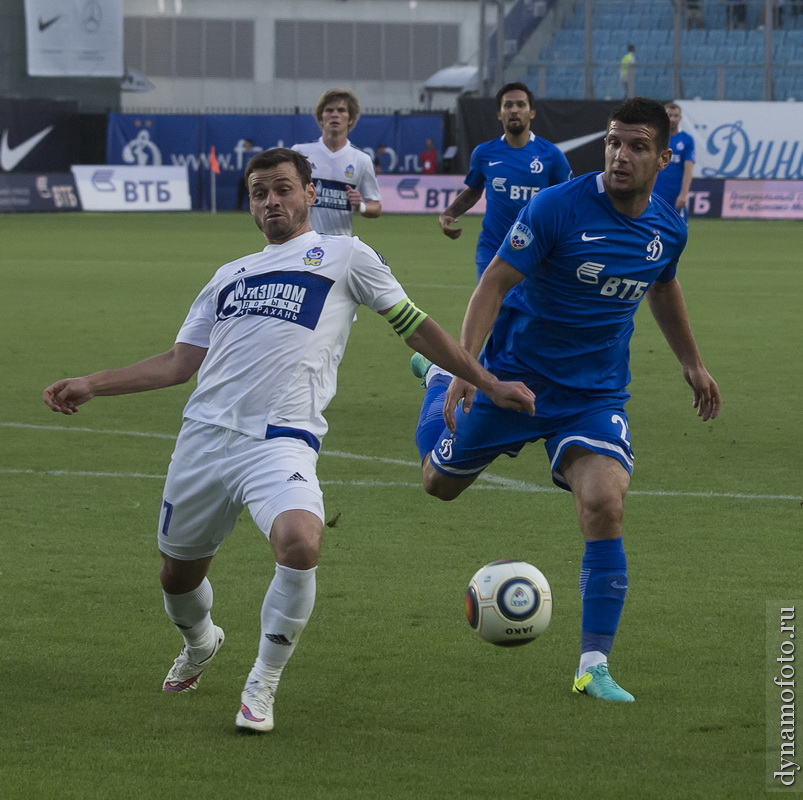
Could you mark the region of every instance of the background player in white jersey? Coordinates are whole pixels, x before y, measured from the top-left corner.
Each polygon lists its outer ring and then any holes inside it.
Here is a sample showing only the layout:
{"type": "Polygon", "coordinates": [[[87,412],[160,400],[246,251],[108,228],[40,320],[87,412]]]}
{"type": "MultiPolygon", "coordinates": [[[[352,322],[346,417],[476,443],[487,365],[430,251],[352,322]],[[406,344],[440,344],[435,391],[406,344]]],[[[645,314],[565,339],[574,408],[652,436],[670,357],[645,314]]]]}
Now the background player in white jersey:
{"type": "Polygon", "coordinates": [[[214,555],[245,506],[274,549],[277,566],[262,606],[259,653],[246,682],[236,720],[237,729],[260,732],[273,729],[273,701],[279,679],[313,610],[323,518],[322,495],[316,475],[317,454],[327,425],[322,414],[335,392],[337,370],[357,307],[362,303],[385,316],[404,341],[476,384],[501,404],[533,413],[533,394],[521,384],[499,382],[433,321],[411,303],[381,257],[355,237],[320,235],[310,228],[309,213],[316,199],[308,159],[293,150],[277,148],[253,156],[246,170],[252,215],[267,240],[264,250],[222,266],[196,298],[171,350],[130,366],[55,382],[44,391],[44,399],[53,411],[72,414],[93,397],[138,392],[186,382],[198,371],[198,383],[184,410],[184,420],[168,470],[157,536],[163,564],[160,574],[166,612],[184,638],[184,646],[162,685],[165,692],[196,690],[200,676],[224,642],[223,630],[211,621],[212,587],[206,575],[214,555]]]}
{"type": "Polygon", "coordinates": [[[682,118],[682,111],[679,105],[673,102],[665,105],[670,124],[670,139],[669,144],[672,154],[669,164],[657,176],[654,192],[665,199],[683,218],[687,219],[687,204],[689,191],[692,183],[695,158],[695,143],[693,137],[686,132],[679,130],[679,124],[682,118]]]}
{"type": "Polygon", "coordinates": [[[718,386],[704,367],[689,325],[683,294],[676,276],[677,262],[686,242],[687,226],[665,201],[651,193],[657,173],[669,163],[669,121],[661,103],[639,97],[627,100],[611,112],[605,142],[605,169],[543,190],[524,209],[474,291],[463,322],[462,342],[472,354],[480,355],[486,367],[498,377],[525,382],[537,396],[534,417],[494,409],[480,390],[431,366],[426,372],[427,389],[415,439],[422,459],[425,491],[447,501],[458,497],[499,454],[516,455],[528,443],[543,438],[555,484],[573,494],[585,547],[580,574],[582,604],[581,655],[572,690],[605,700],[629,702],[635,699],[611,678],[607,664],[624,603],[628,580],[622,537],[623,501],[629,486],[633,460],[625,403],[629,397],[629,346],[637,306],[644,297],[692,389],[697,414],[705,421],[717,416],[721,404],[718,386]]]}
{"type": "Polygon", "coordinates": [[[467,186],[438,218],[443,233],[454,240],[461,235],[462,228],[452,226],[457,218],[473,207],[485,191],[486,209],[476,250],[476,265],[478,278],[482,275],[523,206],[541,189],[570,179],[573,175],[567,159],[557,146],[534,134],[530,129],[531,122],[535,118],[534,97],[525,83],[516,82],[504,85],[496,95],[497,115],[502,124],[504,133],[502,137],[485,142],[474,149],[465,181],[467,186]]]}
{"type": "Polygon", "coordinates": [[[293,149],[307,155],[312,165],[312,173],[317,195],[311,218],[313,229],[320,233],[352,235],[352,215],[358,213],[367,218],[378,218],[381,213],[381,196],[371,157],[348,141],[348,133],[355,127],[360,115],[360,105],[355,95],[347,89],[331,89],[323,94],[316,105],[316,118],[323,135],[315,142],[294,145],[293,149]]]}

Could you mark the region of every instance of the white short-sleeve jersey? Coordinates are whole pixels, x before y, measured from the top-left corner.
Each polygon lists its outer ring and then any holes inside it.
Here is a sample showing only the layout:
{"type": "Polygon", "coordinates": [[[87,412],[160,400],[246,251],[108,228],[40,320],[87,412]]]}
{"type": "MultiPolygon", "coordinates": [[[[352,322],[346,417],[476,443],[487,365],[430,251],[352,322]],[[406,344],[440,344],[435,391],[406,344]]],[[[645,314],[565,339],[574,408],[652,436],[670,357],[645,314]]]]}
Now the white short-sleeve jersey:
{"type": "Polygon", "coordinates": [[[302,439],[317,450],[328,427],[322,413],[336,392],[336,376],[358,305],[363,304],[375,311],[389,309],[407,296],[382,257],[356,237],[330,236],[309,232],[280,244],[270,244],[262,251],[223,265],[196,298],[175,340],[209,349],[198,374],[198,384],[184,410],[183,417],[238,431],[260,439],[287,436],[302,439]]]}
{"type": "Polygon", "coordinates": [[[359,189],[364,200],[382,200],[372,161],[368,154],[347,142],[346,146],[334,152],[324,145],[322,137],[314,142],[294,145],[292,149],[306,155],[312,164],[312,176],[317,196],[316,202],[311,211],[311,226],[320,233],[352,235],[352,212],[346,194],[347,185],[359,189]]]}

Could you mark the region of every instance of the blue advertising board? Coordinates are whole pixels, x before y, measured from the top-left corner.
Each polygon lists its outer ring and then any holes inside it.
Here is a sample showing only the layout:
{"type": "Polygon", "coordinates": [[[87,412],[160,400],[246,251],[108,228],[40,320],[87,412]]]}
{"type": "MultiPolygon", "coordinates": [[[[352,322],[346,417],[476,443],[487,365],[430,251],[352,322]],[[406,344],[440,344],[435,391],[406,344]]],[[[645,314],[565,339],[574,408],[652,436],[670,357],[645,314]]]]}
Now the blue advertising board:
{"type": "Polygon", "coordinates": [[[73,177],[70,173],[13,173],[11,174],[0,174],[0,212],[58,212],[83,210],[73,177]]]}
{"type": "MultiPolygon", "coordinates": [[[[215,182],[217,209],[235,209],[237,201],[237,186],[247,161],[245,140],[250,139],[258,150],[312,141],[320,136],[319,127],[311,115],[219,115],[109,114],[107,134],[107,161],[110,165],[171,166],[187,166],[193,209],[211,208],[211,187],[209,161],[210,148],[214,147],[221,172],[215,182]]],[[[383,172],[408,173],[420,172],[419,153],[423,151],[426,139],[432,139],[438,149],[442,148],[444,128],[442,115],[395,115],[363,115],[349,137],[350,141],[373,157],[379,145],[384,145],[383,172]]]]}

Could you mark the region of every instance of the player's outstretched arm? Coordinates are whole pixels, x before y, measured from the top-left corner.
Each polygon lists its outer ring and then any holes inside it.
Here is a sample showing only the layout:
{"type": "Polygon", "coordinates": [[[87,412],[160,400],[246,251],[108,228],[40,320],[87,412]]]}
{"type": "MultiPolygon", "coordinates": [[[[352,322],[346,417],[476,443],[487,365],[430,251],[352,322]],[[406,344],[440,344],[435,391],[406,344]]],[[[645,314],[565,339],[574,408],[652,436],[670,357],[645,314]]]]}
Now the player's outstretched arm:
{"type": "MultiPolygon", "coordinates": [[[[428,317],[420,325],[413,334],[405,340],[408,346],[456,376],[453,382],[458,381],[473,394],[474,387],[479,387],[497,406],[533,414],[535,397],[531,390],[521,382],[512,382],[500,381],[480,365],[476,358],[455,340],[433,320],[428,317]]],[[[448,410],[443,411],[447,426],[453,431],[455,426],[454,413],[455,404],[448,410]]]]}
{"type": "Polygon", "coordinates": [[[79,412],[79,406],[98,396],[108,396],[140,392],[184,383],[192,377],[201,365],[206,354],[207,349],[184,343],[177,343],[168,351],[123,368],[102,371],[83,377],[58,380],[43,391],[43,400],[53,411],[69,415],[79,412]]]}
{"type": "Polygon", "coordinates": [[[482,195],[482,190],[478,190],[468,187],[461,192],[444,212],[440,214],[438,219],[442,232],[451,239],[457,239],[461,234],[463,229],[459,227],[451,227],[457,218],[468,211],[478,202],[482,195]]]}
{"type": "MultiPolygon", "coordinates": [[[[483,274],[469,301],[461,329],[461,342],[472,356],[478,357],[489,335],[499,313],[503,299],[509,290],[522,280],[524,276],[505,261],[497,256],[491,262],[483,274]]],[[[462,401],[462,408],[465,413],[469,413],[473,404],[474,387],[456,378],[451,384],[447,392],[444,409],[445,420],[453,419],[454,410],[462,401]]]]}
{"type": "Polygon", "coordinates": [[[722,401],[718,385],[703,364],[690,325],[687,311],[681,287],[677,279],[667,282],[656,282],[649,290],[647,298],[650,309],[661,331],[681,366],[684,378],[693,390],[693,406],[703,421],[716,418],[721,408],[722,401]]]}

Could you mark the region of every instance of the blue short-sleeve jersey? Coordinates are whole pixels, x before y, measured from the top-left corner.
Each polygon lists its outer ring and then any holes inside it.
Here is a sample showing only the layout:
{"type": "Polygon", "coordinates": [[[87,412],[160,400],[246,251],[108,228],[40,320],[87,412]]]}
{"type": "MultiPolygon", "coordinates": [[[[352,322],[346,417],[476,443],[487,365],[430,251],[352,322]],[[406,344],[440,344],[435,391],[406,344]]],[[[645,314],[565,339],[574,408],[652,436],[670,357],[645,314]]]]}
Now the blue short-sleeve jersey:
{"type": "Polygon", "coordinates": [[[645,212],[635,220],[617,211],[606,194],[601,173],[592,173],[539,192],[524,208],[497,253],[525,277],[505,298],[483,355],[490,370],[525,380],[544,378],[560,385],[586,391],[623,391],[629,381],[629,345],[634,327],[634,316],[641,300],[654,281],[672,281],[687,237],[687,225],[667,202],[653,195],[645,212]]]}
{"type": "Polygon", "coordinates": [[[672,151],[672,157],[666,168],[658,174],[653,192],[668,201],[673,207],[681,190],[685,165],[686,162],[695,163],[695,141],[687,132],[680,131],[670,138],[669,146],[672,151]]]}
{"type": "Polygon", "coordinates": [[[469,171],[464,181],[469,188],[485,191],[486,209],[476,251],[476,261],[478,265],[487,265],[490,261],[523,207],[537,192],[546,187],[566,181],[572,177],[571,169],[564,154],[557,146],[542,138],[536,137],[531,131],[529,142],[522,148],[511,147],[503,136],[481,144],[474,149],[471,158],[469,171]]]}

